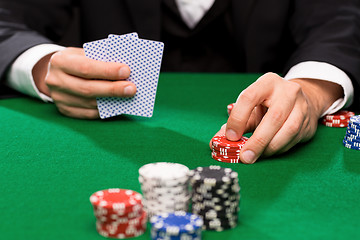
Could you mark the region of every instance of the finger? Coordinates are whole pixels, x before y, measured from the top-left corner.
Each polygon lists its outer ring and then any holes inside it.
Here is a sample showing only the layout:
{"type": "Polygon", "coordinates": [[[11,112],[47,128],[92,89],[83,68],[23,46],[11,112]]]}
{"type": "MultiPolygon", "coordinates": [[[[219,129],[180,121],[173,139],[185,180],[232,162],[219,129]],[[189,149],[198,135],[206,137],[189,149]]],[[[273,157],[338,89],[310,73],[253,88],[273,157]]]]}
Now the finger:
{"type": "Polygon", "coordinates": [[[297,87],[293,88],[286,87],[287,94],[283,95],[279,95],[283,97],[279,97],[275,92],[274,95],[278,97],[271,100],[271,105],[258,126],[241,151],[240,156],[243,162],[250,163],[254,163],[262,153],[279,130],[287,120],[294,107],[296,99],[296,93],[300,88],[297,87]]]}
{"type": "Polygon", "coordinates": [[[317,118],[313,118],[309,117],[308,112],[311,112],[306,106],[299,110],[300,114],[294,114],[292,113],[289,117],[289,119],[280,130],[278,134],[274,138],[275,141],[274,145],[283,145],[282,147],[278,147],[276,151],[269,149],[267,155],[271,155],[275,153],[279,154],[287,151],[300,142],[305,142],[309,140],[313,137],[315,133],[317,128],[318,122],[317,118]],[[293,136],[291,139],[286,140],[286,135],[293,136]],[[298,119],[296,116],[300,116],[298,119]],[[280,140],[277,139],[279,136],[280,140]],[[302,113],[302,118],[301,115],[302,113]]]}
{"type": "MultiPolygon", "coordinates": [[[[264,113],[261,107],[255,107],[255,108],[252,113],[245,129],[245,131],[246,133],[251,131],[256,128],[256,127],[260,121],[260,120],[257,119],[261,119],[264,113]]],[[[223,124],[219,131],[214,135],[214,137],[216,136],[225,135],[226,127],[227,123],[223,124]]],[[[212,140],[210,140],[209,144],[210,150],[212,147],[212,140]]]]}
{"type": "Polygon", "coordinates": [[[293,106],[292,102],[288,101],[285,103],[282,101],[274,101],[273,105],[268,111],[252,135],[244,146],[240,154],[240,158],[246,163],[251,163],[255,162],[262,153],[266,147],[267,147],[271,140],[281,127],[286,120],[293,106]]]}
{"type": "Polygon", "coordinates": [[[305,142],[310,140],[314,135],[316,131],[317,125],[317,121],[315,121],[313,127],[312,127],[309,125],[303,124],[303,128],[302,128],[301,132],[304,132],[304,135],[298,135],[294,138],[287,144],[276,153],[283,153],[287,151],[293,147],[297,144],[301,142],[305,142]]]}
{"type": "Polygon", "coordinates": [[[51,97],[55,103],[66,105],[73,107],[83,108],[92,109],[97,109],[97,102],[95,98],[87,98],[81,97],[64,92],[54,91],[52,92],[51,93],[51,97]]]}
{"type": "Polygon", "coordinates": [[[127,79],[130,74],[130,68],[126,64],[113,62],[105,62],[92,59],[89,58],[84,55],[83,51],[79,50],[72,48],[74,49],[67,49],[53,54],[50,60],[50,67],[53,66],[59,68],[63,71],[69,74],[83,78],[90,79],[97,79],[116,80],[127,79]]]}
{"type": "Polygon", "coordinates": [[[115,81],[95,80],[91,80],[83,79],[78,77],[65,74],[60,74],[55,76],[50,74],[46,77],[45,81],[49,88],[53,91],[54,89],[66,92],[72,95],[75,95],[87,98],[104,97],[131,97],[135,95],[136,91],[136,86],[132,82],[126,81],[115,81]]]}
{"type": "Polygon", "coordinates": [[[275,79],[278,80],[279,76],[275,74],[270,73],[262,76],[255,82],[246,89],[240,94],[234,107],[230,115],[227,123],[226,136],[229,140],[236,141],[240,139],[244,132],[251,114],[254,108],[264,102],[266,98],[270,96],[272,92],[275,79]],[[263,81],[264,78],[267,81],[263,81]]]}
{"type": "Polygon", "coordinates": [[[94,109],[80,108],[64,105],[59,103],[60,104],[56,104],[57,107],[59,111],[60,112],[64,115],[69,117],[83,119],[95,119],[99,118],[99,114],[97,110],[98,109],[94,109]]]}
{"type": "Polygon", "coordinates": [[[308,121],[306,121],[306,113],[305,109],[301,109],[300,105],[295,105],[293,110],[285,122],[280,129],[271,140],[267,147],[265,149],[263,153],[266,156],[270,156],[274,154],[286,151],[292,147],[299,142],[301,138],[300,135],[304,125],[308,124],[308,121]]]}
{"type": "Polygon", "coordinates": [[[251,132],[255,130],[256,128],[260,123],[267,110],[265,107],[260,105],[261,106],[256,106],[253,110],[248,121],[245,129],[244,132],[245,133],[251,132]]]}

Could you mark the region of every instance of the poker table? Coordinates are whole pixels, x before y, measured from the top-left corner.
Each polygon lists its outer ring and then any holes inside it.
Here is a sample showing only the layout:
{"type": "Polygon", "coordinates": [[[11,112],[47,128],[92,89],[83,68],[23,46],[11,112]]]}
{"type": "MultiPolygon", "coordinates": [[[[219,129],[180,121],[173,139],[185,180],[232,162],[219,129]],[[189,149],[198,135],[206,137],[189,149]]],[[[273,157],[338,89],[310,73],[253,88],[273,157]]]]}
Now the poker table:
{"type": "MultiPolygon", "coordinates": [[[[31,98],[16,98],[0,100],[0,185],[0,229],[1,239],[34,239],[38,240],[77,239],[105,239],[96,232],[93,210],[89,200],[91,194],[101,189],[116,188],[131,189],[140,192],[138,169],[145,164],[155,162],[174,162],[183,164],[192,169],[198,166],[218,165],[238,171],[241,190],[239,221],[237,228],[220,232],[203,231],[203,239],[360,239],[360,152],[345,148],[342,143],[346,128],[331,128],[320,125],[316,134],[310,142],[298,146],[285,154],[261,160],[252,165],[215,162],[210,156],[209,141],[227,119],[226,105],[235,101],[240,91],[256,80],[259,74],[213,74],[161,73],[159,82],[153,118],[122,116],[106,120],[82,120],[65,117],[58,112],[53,104],[47,104],[31,98]]],[[[147,233],[135,239],[150,239],[149,224],[147,233]]]]}

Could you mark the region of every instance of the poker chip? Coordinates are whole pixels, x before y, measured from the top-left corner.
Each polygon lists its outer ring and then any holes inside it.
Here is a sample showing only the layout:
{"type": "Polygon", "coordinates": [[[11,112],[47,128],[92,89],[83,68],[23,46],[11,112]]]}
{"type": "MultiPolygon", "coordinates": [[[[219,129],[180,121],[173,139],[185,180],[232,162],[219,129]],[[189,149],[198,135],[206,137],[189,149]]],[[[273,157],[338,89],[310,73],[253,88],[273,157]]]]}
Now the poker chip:
{"type": "Polygon", "coordinates": [[[141,216],[136,218],[130,219],[129,221],[122,223],[115,222],[109,223],[104,223],[100,221],[97,221],[96,226],[96,228],[99,234],[105,237],[122,239],[127,238],[134,237],[142,235],[145,231],[146,230],[147,218],[146,212],[143,211],[141,216]]]}
{"type": "Polygon", "coordinates": [[[346,123],[334,123],[322,122],[322,124],[328,127],[336,127],[341,128],[346,127],[348,126],[348,122],[346,123]]]}
{"type": "Polygon", "coordinates": [[[177,211],[173,213],[165,213],[153,216],[150,220],[151,226],[151,238],[154,240],[170,239],[173,240],[200,240],[202,231],[203,223],[202,218],[197,215],[185,212],[186,211],[177,211]]]}
{"type": "Polygon", "coordinates": [[[223,168],[219,166],[210,166],[208,167],[199,167],[190,171],[189,175],[190,177],[191,197],[192,203],[192,213],[201,216],[204,222],[203,229],[208,230],[222,231],[236,226],[238,221],[238,217],[240,198],[240,187],[238,181],[238,174],[230,168],[223,168]]]}
{"type": "Polygon", "coordinates": [[[326,126],[331,127],[338,127],[342,128],[343,127],[347,127],[349,123],[351,117],[355,115],[355,113],[350,111],[345,110],[341,110],[333,114],[328,114],[321,118],[320,123],[326,126]]]}
{"type": "Polygon", "coordinates": [[[220,162],[235,163],[241,163],[240,157],[237,153],[237,155],[222,155],[221,153],[214,151],[212,153],[212,158],[220,162]]]}
{"type": "Polygon", "coordinates": [[[360,115],[356,115],[350,118],[350,124],[351,124],[356,127],[359,127],[360,129],[360,115]]]}
{"type": "Polygon", "coordinates": [[[245,143],[248,139],[247,137],[243,136],[241,137],[239,141],[231,141],[227,139],[225,135],[220,135],[218,136],[214,136],[212,139],[212,146],[215,147],[223,148],[234,149],[239,150],[245,143]]]}
{"type": "Polygon", "coordinates": [[[223,157],[228,158],[230,157],[235,158],[239,158],[240,155],[239,154],[241,153],[237,152],[228,152],[218,151],[214,149],[213,150],[212,152],[215,157],[223,157]]]}
{"type": "Polygon", "coordinates": [[[159,162],[157,163],[152,163],[142,166],[139,170],[139,180],[144,198],[143,202],[144,204],[144,208],[150,218],[155,215],[158,215],[164,213],[170,213],[176,211],[188,211],[190,198],[190,195],[188,187],[189,183],[189,168],[181,164],[166,162],[159,162]]]}
{"type": "Polygon", "coordinates": [[[242,163],[240,159],[241,158],[228,158],[216,157],[213,155],[212,154],[212,158],[217,161],[219,162],[232,163],[242,163]]]}
{"type": "Polygon", "coordinates": [[[349,131],[356,133],[360,132],[360,126],[355,123],[354,125],[354,123],[349,121],[349,125],[348,123],[349,128],[346,130],[349,131]]]}
{"type": "Polygon", "coordinates": [[[344,138],[343,143],[343,145],[347,148],[356,150],[360,150],[360,145],[359,143],[355,143],[350,141],[346,141],[344,138]]]}
{"type": "Polygon", "coordinates": [[[219,147],[213,146],[211,147],[212,151],[220,152],[222,154],[231,154],[229,155],[233,154],[233,155],[241,153],[240,152],[240,148],[236,149],[236,148],[231,149],[230,147],[219,147]]]}
{"type": "Polygon", "coordinates": [[[99,234],[106,237],[117,238],[122,239],[141,235],[145,232],[147,216],[145,211],[143,211],[143,206],[141,194],[131,190],[125,189],[113,188],[95,192],[90,197],[90,201],[93,207],[96,220],[96,228],[99,234]]]}
{"type": "Polygon", "coordinates": [[[360,115],[355,115],[351,117],[350,117],[348,126],[347,127],[346,135],[344,137],[343,141],[343,145],[347,148],[356,150],[360,150],[360,115]]]}
{"type": "Polygon", "coordinates": [[[354,117],[355,113],[351,111],[343,110],[338,111],[337,113],[333,114],[329,114],[324,116],[323,118],[327,120],[349,120],[353,115],[354,117]]]}
{"type": "Polygon", "coordinates": [[[221,136],[214,136],[212,139],[212,151],[211,155],[213,159],[220,162],[233,163],[241,163],[239,155],[241,149],[244,145],[248,139],[248,138],[244,136],[243,135],[239,141],[231,141],[227,139],[224,135],[219,135],[221,136]]]}
{"type": "Polygon", "coordinates": [[[227,112],[229,116],[231,112],[235,104],[236,103],[232,103],[228,105],[227,106],[227,112]]]}

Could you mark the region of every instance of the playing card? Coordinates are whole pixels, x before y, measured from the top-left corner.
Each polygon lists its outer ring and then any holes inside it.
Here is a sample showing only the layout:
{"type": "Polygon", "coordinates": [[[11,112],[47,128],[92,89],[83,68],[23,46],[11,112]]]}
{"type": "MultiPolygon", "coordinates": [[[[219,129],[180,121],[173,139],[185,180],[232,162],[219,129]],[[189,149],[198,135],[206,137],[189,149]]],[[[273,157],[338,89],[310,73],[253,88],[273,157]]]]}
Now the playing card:
{"type": "MultiPolygon", "coordinates": [[[[107,47],[107,37],[106,39],[102,39],[100,40],[88,42],[83,44],[83,48],[86,56],[92,59],[108,62],[106,53],[107,47]]],[[[134,33],[132,33],[121,35],[122,36],[127,36],[131,37],[138,38],[138,35],[135,31],[134,33]]],[[[119,35],[113,35],[116,36],[121,36],[119,35]]]]}
{"type": "Polygon", "coordinates": [[[127,35],[109,35],[107,42],[107,46],[106,57],[107,61],[119,62],[127,64],[131,68],[131,73],[128,80],[136,84],[137,92],[133,98],[116,98],[114,97],[98,98],[97,101],[99,113],[101,118],[106,118],[122,114],[127,114],[146,117],[151,117],[153,113],[157,86],[164,44],[160,42],[140,39],[127,35]]]}
{"type": "Polygon", "coordinates": [[[86,56],[92,59],[103,61],[107,62],[107,57],[106,53],[107,45],[107,39],[102,39],[100,40],[94,41],[86,43],[83,44],[83,48],[86,56]]]}

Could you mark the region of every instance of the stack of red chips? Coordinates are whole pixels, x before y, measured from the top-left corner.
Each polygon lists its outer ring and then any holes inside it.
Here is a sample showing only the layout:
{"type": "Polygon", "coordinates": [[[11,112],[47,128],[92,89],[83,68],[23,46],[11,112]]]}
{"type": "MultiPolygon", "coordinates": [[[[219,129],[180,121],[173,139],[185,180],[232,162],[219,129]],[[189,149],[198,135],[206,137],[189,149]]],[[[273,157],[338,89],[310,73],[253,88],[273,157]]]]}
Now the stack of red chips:
{"type": "Polygon", "coordinates": [[[325,115],[320,121],[321,123],[322,124],[329,127],[347,127],[349,123],[350,118],[355,115],[355,113],[350,111],[344,110],[342,110],[332,114],[325,115]]]}
{"type": "Polygon", "coordinates": [[[218,161],[222,162],[233,163],[237,163],[241,162],[240,159],[239,154],[241,149],[248,139],[248,138],[244,136],[243,135],[239,141],[228,141],[224,135],[219,135],[221,136],[214,136],[212,139],[212,158],[218,161]]]}
{"type": "Polygon", "coordinates": [[[131,190],[114,188],[114,189],[101,190],[91,195],[90,201],[93,206],[96,219],[96,227],[99,234],[105,237],[122,239],[139,236],[144,233],[146,229],[147,217],[146,213],[143,209],[142,198],[141,194],[131,190]]]}

